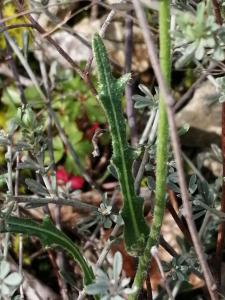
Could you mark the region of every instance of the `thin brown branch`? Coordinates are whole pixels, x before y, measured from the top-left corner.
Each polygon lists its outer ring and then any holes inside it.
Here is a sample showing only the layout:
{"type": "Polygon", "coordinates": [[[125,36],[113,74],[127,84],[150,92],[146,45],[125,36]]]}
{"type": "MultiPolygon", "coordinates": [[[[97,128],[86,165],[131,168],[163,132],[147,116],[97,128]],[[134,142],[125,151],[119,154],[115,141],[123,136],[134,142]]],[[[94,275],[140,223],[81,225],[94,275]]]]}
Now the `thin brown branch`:
{"type": "MultiPolygon", "coordinates": [[[[116,12],[116,10],[112,9],[107,16],[104,22],[101,27],[100,32],[99,30],[99,35],[103,38],[104,38],[106,31],[109,25],[110,25],[113,18],[116,12]]],[[[87,61],[85,68],[85,72],[86,76],[89,76],[90,71],[93,60],[93,56],[92,51],[90,51],[90,55],[87,61]]],[[[119,0],[120,3],[123,0],[119,0]]]]}
{"type": "Polygon", "coordinates": [[[150,270],[148,270],[146,280],[147,294],[147,300],[153,300],[152,294],[152,290],[150,278],[150,270]]]}
{"type": "MultiPolygon", "coordinates": [[[[46,5],[42,5],[42,7],[41,8],[29,9],[24,10],[9,16],[3,18],[2,21],[2,22],[6,22],[11,20],[25,16],[32,13],[33,14],[38,14],[43,13],[43,10],[46,10],[56,6],[58,7],[62,6],[69,5],[80,2],[84,1],[82,0],[72,0],[70,1],[65,1],[61,2],[61,3],[57,1],[58,2],[49,3],[46,5]]],[[[89,2],[92,1],[90,0],[89,0],[89,2]]],[[[2,1],[0,1],[0,2],[4,2],[2,1]]],[[[91,4],[90,5],[91,7],[91,4]]]]}
{"type": "Polygon", "coordinates": [[[161,277],[163,281],[164,287],[169,297],[169,300],[175,300],[172,294],[172,292],[169,285],[169,282],[165,273],[163,269],[163,267],[159,256],[158,249],[156,246],[153,246],[151,250],[152,255],[154,258],[156,262],[161,275],[161,277]]]}
{"type": "Polygon", "coordinates": [[[193,246],[192,240],[190,234],[188,230],[185,226],[182,221],[179,217],[174,208],[172,204],[172,200],[171,198],[175,197],[174,192],[171,190],[168,191],[169,198],[169,202],[167,204],[167,208],[169,211],[174,220],[181,231],[191,246],[193,246]]]}
{"type": "Polygon", "coordinates": [[[143,24],[142,20],[144,16],[145,19],[145,16],[141,5],[139,0],[133,0],[133,2],[139,22],[140,25],[143,30],[143,33],[146,44],[149,57],[151,61],[151,65],[154,71],[159,87],[163,97],[166,99],[167,104],[170,108],[171,109],[173,107],[176,102],[173,97],[166,84],[162,75],[160,67],[158,58],[156,53],[157,53],[152,36],[152,34],[150,31],[150,29],[146,20],[143,24]],[[140,10],[138,10],[138,6],[140,8],[142,13],[140,15],[140,10]]]}
{"type": "Polygon", "coordinates": [[[176,103],[174,108],[176,112],[179,112],[191,99],[196,89],[204,82],[206,78],[218,65],[218,63],[212,63],[191,86],[182,96],[177,103],[176,103]]]}
{"type": "Polygon", "coordinates": [[[19,28],[34,28],[36,27],[32,24],[24,23],[20,23],[22,24],[13,24],[5,26],[1,29],[0,30],[0,34],[6,31],[19,28]]]}
{"type": "MultiPolygon", "coordinates": [[[[39,58],[40,69],[41,71],[43,81],[47,96],[48,104],[48,130],[47,128],[48,136],[48,151],[50,159],[52,163],[52,165],[50,169],[51,171],[52,176],[56,177],[56,167],[54,153],[53,145],[52,124],[52,118],[50,113],[49,112],[49,107],[52,107],[52,103],[51,94],[46,66],[43,59],[43,54],[41,51],[39,58]]],[[[60,294],[62,298],[62,300],[69,300],[67,288],[67,285],[62,276],[59,275],[59,270],[61,270],[65,269],[65,257],[63,252],[59,250],[57,251],[56,252],[56,258],[55,263],[58,268],[57,272],[57,276],[60,290],[60,294]]],[[[56,228],[60,230],[62,230],[61,225],[61,205],[56,205],[55,209],[54,210],[55,216],[55,220],[56,228]]],[[[56,197],[58,197],[58,191],[57,184],[55,189],[52,188],[53,192],[56,197]]],[[[54,269],[54,264],[53,267],[54,269]]]]}
{"type": "Polygon", "coordinates": [[[216,292],[217,287],[214,279],[212,276],[210,269],[206,260],[202,246],[198,236],[198,233],[193,220],[192,215],[191,204],[190,206],[189,198],[181,156],[179,136],[178,137],[177,130],[175,120],[175,113],[173,108],[175,101],[172,96],[165,83],[161,72],[156,49],[152,37],[151,33],[148,28],[147,20],[140,2],[139,0],[133,0],[133,2],[140,26],[142,29],[144,37],[147,47],[149,58],[157,80],[159,87],[161,93],[164,99],[167,109],[168,120],[170,128],[171,137],[173,149],[178,175],[185,216],[192,239],[197,256],[204,275],[205,281],[210,294],[212,300],[218,300],[217,290],[216,292]]]}
{"type": "Polygon", "coordinates": [[[159,242],[162,247],[173,257],[179,257],[179,254],[175,251],[173,247],[171,247],[169,243],[166,241],[162,235],[160,235],[160,239],[159,242]]]}
{"type": "Polygon", "coordinates": [[[134,182],[135,192],[138,194],[140,191],[140,184],[143,177],[144,171],[145,171],[145,167],[148,161],[149,157],[149,148],[146,146],[141,162],[138,170],[135,178],[135,184],[134,182]]]}
{"type": "Polygon", "coordinates": [[[222,25],[223,23],[223,19],[221,14],[219,2],[216,0],[212,0],[212,3],[214,15],[216,20],[217,24],[222,25]]]}
{"type": "Polygon", "coordinates": [[[99,8],[98,1],[96,0],[92,0],[91,16],[91,20],[96,20],[98,15],[99,8]]]}
{"type": "Polygon", "coordinates": [[[19,203],[25,203],[30,206],[34,205],[36,206],[38,205],[43,206],[50,203],[61,205],[64,205],[74,207],[77,211],[85,213],[95,212],[99,209],[95,206],[85,203],[81,202],[81,200],[77,199],[69,198],[71,199],[66,199],[58,197],[50,197],[52,198],[40,197],[22,196],[12,197],[14,196],[10,196],[6,195],[9,200],[13,200],[19,203]]]}
{"type": "MultiPolygon", "coordinates": [[[[134,101],[132,101],[132,94],[133,90],[132,86],[132,82],[128,83],[125,90],[126,102],[126,109],[128,121],[128,124],[130,128],[131,134],[130,132],[131,140],[131,145],[134,146],[137,144],[138,140],[135,118],[134,101]]],[[[133,42],[133,20],[128,17],[132,12],[133,11],[128,11],[128,12],[125,19],[125,73],[130,73],[132,68],[132,62],[133,42]]]]}
{"type": "Polygon", "coordinates": [[[55,256],[54,255],[52,250],[48,250],[48,255],[51,262],[54,274],[57,280],[60,292],[61,298],[63,300],[69,300],[67,286],[60,275],[60,269],[57,263],[57,260],[55,256]]]}
{"type": "MultiPolygon", "coordinates": [[[[64,58],[73,68],[82,79],[83,79],[86,84],[90,89],[93,94],[94,95],[98,94],[93,84],[90,80],[89,76],[87,76],[67,53],[63,50],[51,36],[46,35],[44,38],[51,44],[56,48],[56,49],[64,58]]],[[[37,31],[43,35],[44,35],[47,33],[34,18],[30,15],[26,15],[26,16],[30,22],[35,28],[37,31]]],[[[23,11],[23,7],[18,0],[14,0],[15,4],[16,4],[17,8],[20,12],[23,11]]]]}

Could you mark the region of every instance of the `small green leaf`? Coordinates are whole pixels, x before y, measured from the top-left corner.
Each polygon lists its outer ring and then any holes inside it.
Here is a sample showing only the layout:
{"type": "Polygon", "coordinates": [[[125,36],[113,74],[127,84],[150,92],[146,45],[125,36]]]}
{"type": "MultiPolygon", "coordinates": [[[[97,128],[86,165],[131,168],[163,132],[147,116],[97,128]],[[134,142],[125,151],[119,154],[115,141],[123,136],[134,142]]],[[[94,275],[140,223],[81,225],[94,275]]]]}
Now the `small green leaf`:
{"type": "Polygon", "coordinates": [[[112,222],[110,218],[106,218],[106,221],[105,219],[103,226],[104,224],[104,228],[108,229],[112,227],[112,222]]]}
{"type": "Polygon", "coordinates": [[[27,178],[26,177],[25,182],[29,190],[36,194],[38,194],[44,196],[48,195],[48,191],[47,190],[43,185],[32,179],[27,178]]]}
{"type": "Polygon", "coordinates": [[[113,177],[117,179],[118,181],[118,177],[116,169],[111,163],[110,166],[109,164],[107,168],[110,174],[114,176],[113,177]]]}
{"type": "Polygon", "coordinates": [[[148,98],[153,99],[154,98],[151,92],[148,88],[149,87],[144,86],[146,85],[140,84],[138,86],[139,88],[148,98]]]}
{"type": "Polygon", "coordinates": [[[195,58],[198,60],[202,60],[203,57],[205,53],[204,45],[203,42],[205,41],[201,40],[200,41],[197,48],[196,49],[195,54],[195,58]]]}
{"type": "Polygon", "coordinates": [[[123,260],[122,257],[121,253],[117,251],[114,256],[113,267],[113,278],[116,282],[117,281],[119,280],[122,269],[123,260]]]}
{"type": "Polygon", "coordinates": [[[225,102],[225,95],[221,95],[219,98],[219,103],[221,103],[221,104],[225,102]]]}
{"type": "Polygon", "coordinates": [[[218,146],[217,144],[211,144],[211,148],[217,160],[218,160],[221,164],[223,160],[223,156],[222,151],[218,146]]]}
{"type": "Polygon", "coordinates": [[[30,86],[26,88],[24,92],[25,94],[26,99],[28,100],[30,105],[32,105],[32,107],[37,108],[43,108],[44,104],[41,98],[40,97],[40,93],[38,92],[36,87],[34,86],[30,86]]]}
{"type": "Polygon", "coordinates": [[[168,184],[168,187],[176,193],[180,193],[180,188],[175,184],[172,182],[170,181],[166,184],[168,184]]]}
{"type": "Polygon", "coordinates": [[[147,179],[147,184],[149,189],[151,190],[155,190],[155,180],[152,176],[148,176],[147,179]]]}
{"type": "Polygon", "coordinates": [[[11,293],[11,292],[8,286],[3,283],[0,285],[0,292],[1,296],[9,297],[11,293]]]}
{"type": "Polygon", "coordinates": [[[23,125],[24,126],[30,128],[28,129],[32,129],[36,127],[37,127],[36,117],[32,109],[30,108],[32,107],[28,107],[22,111],[21,118],[21,122],[23,125]]]}
{"type": "Polygon", "coordinates": [[[5,104],[11,107],[15,107],[20,104],[20,97],[18,93],[18,91],[14,86],[10,86],[6,88],[5,88],[2,96],[1,101],[5,104]]]}
{"type": "Polygon", "coordinates": [[[205,4],[206,3],[202,2],[198,4],[197,7],[197,13],[196,18],[197,18],[199,23],[204,23],[205,21],[205,4]]]}
{"type": "MultiPolygon", "coordinates": [[[[62,141],[60,137],[58,136],[54,136],[52,140],[53,146],[53,151],[54,155],[55,163],[59,162],[63,156],[64,152],[64,146],[62,141]]],[[[45,164],[49,165],[51,162],[48,151],[47,153],[46,151],[45,158],[45,164]]]]}
{"type": "Polygon", "coordinates": [[[126,85],[131,78],[131,74],[124,74],[123,76],[119,78],[116,82],[116,84],[118,88],[118,89],[123,90],[124,90],[126,85]]]}
{"type": "MultiPolygon", "coordinates": [[[[81,140],[80,142],[75,145],[74,146],[76,152],[82,164],[85,165],[87,158],[91,153],[93,149],[92,143],[87,140],[81,140]]],[[[79,175],[77,172],[78,171],[76,165],[73,161],[72,165],[73,167],[72,171],[71,168],[71,166],[65,165],[68,166],[68,172],[70,169],[73,173],[75,173],[79,175]]]]}
{"type": "Polygon", "coordinates": [[[14,272],[10,274],[5,278],[4,279],[4,283],[8,285],[9,286],[17,286],[21,284],[23,277],[22,279],[22,275],[16,272],[14,272]]]}
{"type": "Polygon", "coordinates": [[[137,101],[136,101],[134,105],[134,108],[138,109],[142,109],[148,107],[152,104],[149,100],[150,99],[145,99],[137,101]]]}
{"type": "Polygon", "coordinates": [[[177,69],[181,69],[181,68],[189,63],[190,63],[194,56],[194,54],[196,50],[196,43],[191,43],[184,51],[181,57],[179,58],[175,64],[175,68],[177,69]]]}
{"type": "Polygon", "coordinates": [[[212,48],[216,47],[215,46],[215,39],[214,38],[210,36],[210,37],[206,39],[206,43],[207,47],[212,48]]]}
{"type": "Polygon", "coordinates": [[[32,161],[25,161],[23,162],[22,162],[17,165],[17,169],[25,169],[38,170],[39,168],[39,167],[34,161],[32,164],[32,161]]]}
{"type": "Polygon", "coordinates": [[[92,99],[88,99],[85,103],[85,107],[88,118],[91,123],[98,122],[99,124],[103,124],[106,123],[106,118],[104,112],[100,106],[95,102],[94,104],[92,99]]]}
{"type": "Polygon", "coordinates": [[[108,287],[107,283],[102,281],[103,282],[99,282],[92,284],[91,284],[85,287],[85,290],[86,294],[91,295],[105,294],[107,291],[108,287]]]}
{"type": "Polygon", "coordinates": [[[189,186],[188,188],[190,193],[193,194],[194,194],[194,193],[196,190],[198,186],[196,182],[197,182],[197,179],[196,174],[193,174],[190,179],[189,182],[189,186]]]}
{"type": "Polygon", "coordinates": [[[225,50],[223,48],[219,47],[217,47],[213,52],[213,57],[214,59],[219,61],[223,61],[225,57],[225,52],[224,52],[225,50]]]}
{"type": "Polygon", "coordinates": [[[133,95],[132,98],[133,101],[139,101],[137,102],[141,101],[145,101],[149,99],[148,98],[146,99],[147,98],[143,96],[136,94],[138,95],[133,95]]]}
{"type": "Polygon", "coordinates": [[[7,261],[3,260],[0,262],[0,279],[2,280],[7,276],[10,271],[10,265],[7,261]]]}
{"type": "Polygon", "coordinates": [[[173,172],[168,175],[168,179],[170,182],[177,183],[179,182],[178,177],[178,173],[177,172],[173,172]]]}
{"type": "Polygon", "coordinates": [[[190,128],[190,125],[187,123],[186,123],[182,125],[183,126],[179,128],[178,133],[179,136],[182,136],[186,134],[190,128]]]}

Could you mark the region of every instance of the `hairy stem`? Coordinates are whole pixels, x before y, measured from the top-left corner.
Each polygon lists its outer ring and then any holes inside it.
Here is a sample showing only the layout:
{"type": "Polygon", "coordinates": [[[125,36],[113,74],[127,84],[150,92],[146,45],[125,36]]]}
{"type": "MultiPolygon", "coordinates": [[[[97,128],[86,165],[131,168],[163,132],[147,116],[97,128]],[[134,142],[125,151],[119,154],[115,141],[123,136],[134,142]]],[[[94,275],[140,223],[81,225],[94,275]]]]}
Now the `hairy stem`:
{"type": "Polygon", "coordinates": [[[193,220],[191,205],[190,204],[188,191],[184,173],[182,160],[181,155],[180,142],[176,127],[175,118],[174,108],[175,101],[164,80],[162,74],[159,64],[156,50],[153,39],[151,35],[144,12],[139,0],[133,0],[134,7],[142,30],[148,51],[148,55],[158,83],[161,92],[165,100],[167,111],[168,121],[170,128],[170,133],[176,165],[181,193],[182,201],[184,209],[184,216],[187,222],[188,227],[191,235],[194,247],[202,269],[207,287],[211,297],[211,299],[218,299],[218,295],[216,290],[217,286],[207,263],[201,243],[198,237],[198,233],[193,220]]]}
{"type": "MultiPolygon", "coordinates": [[[[133,285],[137,288],[136,292],[129,297],[129,300],[137,299],[137,298],[147,274],[147,271],[151,257],[151,249],[153,246],[158,244],[159,240],[160,232],[164,214],[165,205],[166,183],[167,167],[168,145],[168,127],[166,110],[164,100],[161,94],[159,105],[159,121],[157,142],[156,163],[157,161],[156,172],[156,198],[153,219],[150,233],[145,250],[142,256],[140,257],[137,271],[133,285]]],[[[170,6],[168,0],[162,0],[160,3],[159,17],[160,35],[160,65],[164,79],[169,86],[170,80],[171,65],[170,42],[169,28],[170,22],[170,6]]]]}

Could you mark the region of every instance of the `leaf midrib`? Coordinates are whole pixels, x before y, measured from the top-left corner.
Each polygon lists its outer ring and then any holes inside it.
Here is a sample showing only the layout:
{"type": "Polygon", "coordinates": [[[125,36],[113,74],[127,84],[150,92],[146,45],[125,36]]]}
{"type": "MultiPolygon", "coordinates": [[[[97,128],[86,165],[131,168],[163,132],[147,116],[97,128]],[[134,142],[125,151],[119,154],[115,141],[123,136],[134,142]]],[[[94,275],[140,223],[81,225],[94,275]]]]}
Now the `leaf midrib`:
{"type": "MultiPolygon", "coordinates": [[[[109,78],[106,68],[105,69],[104,64],[102,61],[103,70],[105,79],[106,79],[107,90],[113,114],[114,122],[118,139],[119,139],[119,149],[122,165],[122,171],[124,176],[125,182],[126,193],[125,197],[127,196],[128,201],[128,205],[131,215],[132,219],[132,223],[134,226],[135,234],[138,238],[140,234],[137,222],[136,221],[135,213],[133,207],[131,191],[130,192],[128,176],[126,168],[124,153],[122,145],[123,145],[119,127],[118,126],[119,123],[117,119],[117,115],[115,110],[115,106],[113,104],[113,96],[112,96],[110,87],[109,78]]],[[[116,89],[119,87],[115,87],[116,89]]],[[[120,170],[117,171],[120,172],[120,170]]],[[[104,94],[104,89],[103,92],[104,94]]]]}

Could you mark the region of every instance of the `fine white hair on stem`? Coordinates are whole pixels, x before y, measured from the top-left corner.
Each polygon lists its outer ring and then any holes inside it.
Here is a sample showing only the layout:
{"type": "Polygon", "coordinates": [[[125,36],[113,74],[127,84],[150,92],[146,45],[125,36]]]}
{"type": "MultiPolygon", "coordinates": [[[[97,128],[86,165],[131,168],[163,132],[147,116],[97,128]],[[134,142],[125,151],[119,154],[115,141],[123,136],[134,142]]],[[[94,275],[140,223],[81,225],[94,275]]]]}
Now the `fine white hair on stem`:
{"type": "Polygon", "coordinates": [[[160,67],[156,49],[153,41],[151,32],[149,30],[148,24],[144,13],[143,8],[139,0],[133,0],[133,3],[140,26],[142,28],[143,34],[145,40],[150,61],[156,77],[159,87],[161,93],[164,99],[167,110],[168,122],[169,122],[171,139],[178,174],[179,182],[181,193],[185,214],[186,221],[192,238],[194,247],[202,269],[207,287],[212,300],[218,300],[218,296],[216,291],[217,287],[205,257],[204,253],[198,234],[197,230],[193,221],[191,205],[190,205],[188,192],[186,183],[181,154],[180,147],[180,143],[176,128],[174,107],[175,101],[164,80],[162,74],[160,67]]]}

